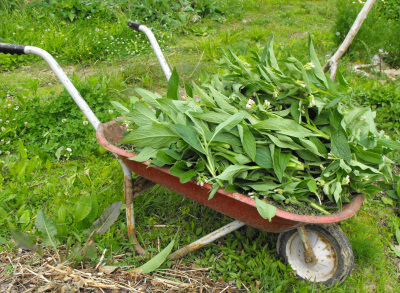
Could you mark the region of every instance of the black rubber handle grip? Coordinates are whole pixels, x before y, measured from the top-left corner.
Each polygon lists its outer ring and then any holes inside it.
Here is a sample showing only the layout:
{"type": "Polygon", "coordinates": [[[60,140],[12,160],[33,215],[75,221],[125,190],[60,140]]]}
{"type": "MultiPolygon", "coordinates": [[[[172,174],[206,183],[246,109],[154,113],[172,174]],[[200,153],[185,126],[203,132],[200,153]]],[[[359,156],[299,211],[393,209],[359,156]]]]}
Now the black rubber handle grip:
{"type": "Polygon", "coordinates": [[[20,55],[25,54],[24,49],[26,47],[25,45],[21,45],[4,43],[0,43],[0,53],[11,54],[15,54],[20,55]]]}
{"type": "Polygon", "coordinates": [[[128,26],[133,29],[137,31],[139,31],[139,26],[140,28],[141,24],[131,21],[128,21],[128,26]]]}

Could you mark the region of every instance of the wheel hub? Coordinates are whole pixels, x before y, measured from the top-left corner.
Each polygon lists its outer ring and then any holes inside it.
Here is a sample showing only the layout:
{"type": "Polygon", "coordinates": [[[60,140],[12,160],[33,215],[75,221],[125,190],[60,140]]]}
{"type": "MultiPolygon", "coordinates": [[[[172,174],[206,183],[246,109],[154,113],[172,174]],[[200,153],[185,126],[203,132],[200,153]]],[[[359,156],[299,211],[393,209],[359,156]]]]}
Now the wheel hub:
{"type": "Polygon", "coordinates": [[[303,245],[298,233],[294,233],[289,239],[288,244],[286,247],[286,253],[288,261],[291,266],[297,273],[301,277],[310,281],[323,282],[329,280],[335,273],[337,269],[337,260],[336,251],[328,239],[319,233],[312,231],[307,231],[307,234],[310,246],[315,255],[315,259],[305,253],[303,245]]]}

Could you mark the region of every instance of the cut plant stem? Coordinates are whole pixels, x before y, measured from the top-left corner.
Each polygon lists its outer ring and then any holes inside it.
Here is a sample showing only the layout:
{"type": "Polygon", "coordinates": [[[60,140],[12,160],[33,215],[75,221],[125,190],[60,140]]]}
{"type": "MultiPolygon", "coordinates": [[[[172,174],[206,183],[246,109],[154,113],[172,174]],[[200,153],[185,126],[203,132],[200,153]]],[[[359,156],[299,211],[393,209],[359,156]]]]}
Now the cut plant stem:
{"type": "Polygon", "coordinates": [[[305,198],[301,198],[303,199],[299,199],[299,200],[309,203],[310,206],[326,215],[330,215],[332,213],[329,213],[329,212],[325,210],[325,208],[312,201],[305,198]]]}

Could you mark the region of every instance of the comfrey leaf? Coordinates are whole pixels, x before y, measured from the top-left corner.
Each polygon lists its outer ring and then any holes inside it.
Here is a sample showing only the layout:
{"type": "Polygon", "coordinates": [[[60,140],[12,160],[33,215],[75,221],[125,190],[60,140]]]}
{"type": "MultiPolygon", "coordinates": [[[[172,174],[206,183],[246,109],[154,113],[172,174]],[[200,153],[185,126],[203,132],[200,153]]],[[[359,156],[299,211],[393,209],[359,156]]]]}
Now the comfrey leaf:
{"type": "Polygon", "coordinates": [[[181,138],[185,141],[197,151],[201,153],[205,154],[205,151],[201,144],[201,143],[197,135],[197,132],[192,128],[188,126],[180,124],[175,124],[177,125],[172,125],[172,128],[178,133],[181,138]]]}
{"type": "Polygon", "coordinates": [[[110,102],[117,111],[123,116],[124,116],[128,115],[130,111],[129,110],[129,109],[124,106],[120,103],[115,101],[112,101],[110,102]]]}
{"type": "Polygon", "coordinates": [[[155,157],[158,151],[158,150],[151,147],[145,147],[142,151],[134,157],[129,158],[129,160],[131,160],[139,162],[144,162],[149,160],[150,159],[155,157]]]}
{"type": "Polygon", "coordinates": [[[274,152],[273,161],[273,167],[277,177],[280,182],[282,182],[283,175],[288,163],[290,160],[291,154],[289,153],[282,153],[280,148],[275,148],[274,152]]]}
{"type": "Polygon", "coordinates": [[[151,106],[155,108],[159,108],[160,105],[159,104],[157,100],[159,97],[155,94],[147,90],[140,88],[135,88],[135,91],[140,95],[141,95],[144,100],[151,106]]]}
{"type": "Polygon", "coordinates": [[[329,89],[329,87],[325,74],[324,74],[317,55],[315,52],[311,37],[311,35],[309,35],[309,51],[311,62],[312,62],[314,66],[313,71],[315,75],[326,88],[329,89]]]}
{"type": "Polygon", "coordinates": [[[257,198],[255,198],[256,206],[257,210],[261,216],[265,219],[268,219],[270,222],[272,219],[276,214],[277,210],[277,208],[257,198]]]}
{"type": "Polygon", "coordinates": [[[331,145],[332,153],[343,159],[347,162],[351,162],[351,151],[349,146],[348,139],[346,132],[342,126],[341,123],[343,116],[336,110],[330,115],[330,127],[331,141],[331,145]]]}
{"type": "Polygon", "coordinates": [[[179,77],[176,68],[174,68],[171,75],[168,83],[167,96],[169,99],[178,100],[179,98],[179,77]]]}
{"type": "Polygon", "coordinates": [[[218,133],[224,129],[227,131],[229,131],[234,127],[240,123],[243,119],[244,118],[244,114],[241,112],[240,112],[233,115],[225,121],[217,126],[212,137],[211,138],[209,142],[211,142],[218,133]]]}
{"type": "Polygon", "coordinates": [[[128,133],[128,134],[120,143],[130,143],[139,147],[153,146],[151,147],[156,148],[168,147],[179,139],[178,135],[171,130],[170,128],[163,124],[152,124],[148,125],[142,126],[133,131],[128,133]]]}
{"type": "Polygon", "coordinates": [[[143,103],[136,103],[135,107],[131,114],[131,118],[134,122],[136,124],[139,126],[144,126],[150,124],[154,122],[159,123],[156,117],[155,112],[146,105],[143,103]]]}
{"type": "Polygon", "coordinates": [[[229,181],[230,180],[231,180],[240,173],[246,170],[254,169],[254,167],[252,167],[245,165],[231,165],[225,169],[221,174],[216,177],[216,179],[225,180],[229,181]]]}
{"type": "Polygon", "coordinates": [[[249,157],[254,161],[256,156],[256,142],[254,137],[249,128],[246,124],[242,124],[241,126],[239,123],[238,127],[241,140],[244,150],[249,157]]]}
{"type": "Polygon", "coordinates": [[[273,68],[279,70],[279,67],[276,59],[275,56],[273,48],[273,34],[271,34],[268,42],[263,51],[261,60],[262,62],[266,61],[267,64],[273,68]]]}
{"type": "Polygon", "coordinates": [[[258,123],[253,125],[254,129],[267,130],[273,130],[278,131],[284,134],[288,132],[288,133],[292,133],[294,136],[299,137],[300,134],[303,138],[304,137],[312,135],[314,134],[309,130],[303,127],[295,121],[290,119],[280,118],[270,118],[258,123]]]}

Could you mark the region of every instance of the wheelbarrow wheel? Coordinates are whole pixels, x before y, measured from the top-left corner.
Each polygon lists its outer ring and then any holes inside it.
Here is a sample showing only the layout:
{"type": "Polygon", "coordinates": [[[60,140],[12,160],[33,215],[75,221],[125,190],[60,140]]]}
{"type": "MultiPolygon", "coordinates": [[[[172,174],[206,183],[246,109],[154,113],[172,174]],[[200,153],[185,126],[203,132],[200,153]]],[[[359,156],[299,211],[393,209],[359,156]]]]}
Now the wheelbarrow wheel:
{"type": "Polygon", "coordinates": [[[281,233],[278,238],[277,245],[277,252],[284,262],[292,267],[300,278],[314,282],[318,285],[332,286],[338,283],[342,283],[349,275],[353,269],[354,261],[353,252],[349,240],[339,226],[335,224],[310,224],[305,227],[308,239],[316,258],[316,262],[312,264],[308,264],[305,259],[303,245],[297,229],[281,233]]]}

